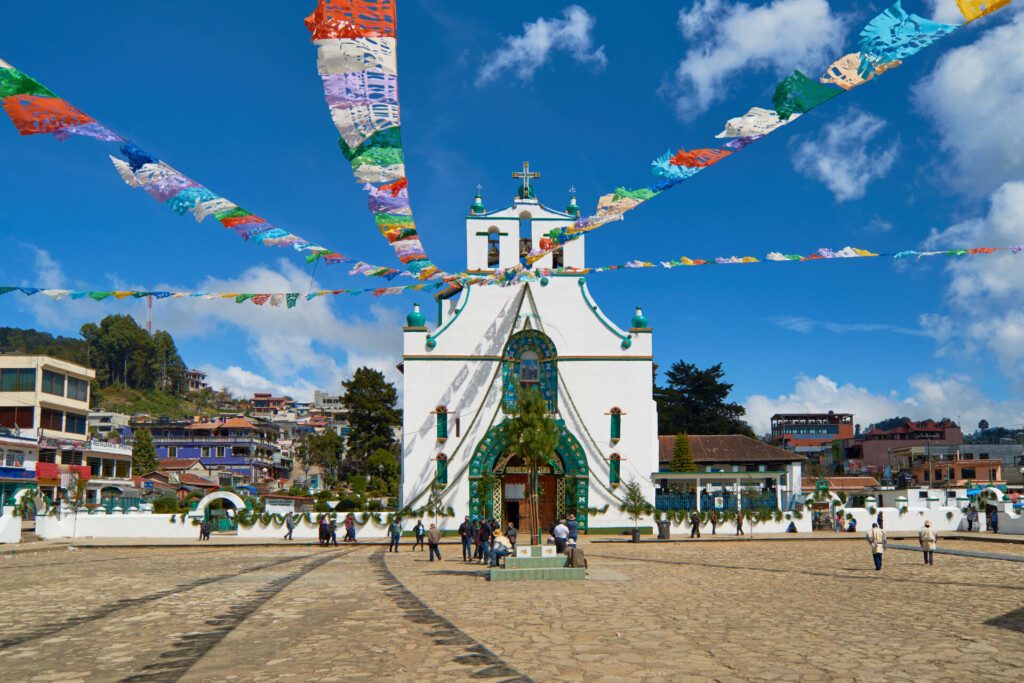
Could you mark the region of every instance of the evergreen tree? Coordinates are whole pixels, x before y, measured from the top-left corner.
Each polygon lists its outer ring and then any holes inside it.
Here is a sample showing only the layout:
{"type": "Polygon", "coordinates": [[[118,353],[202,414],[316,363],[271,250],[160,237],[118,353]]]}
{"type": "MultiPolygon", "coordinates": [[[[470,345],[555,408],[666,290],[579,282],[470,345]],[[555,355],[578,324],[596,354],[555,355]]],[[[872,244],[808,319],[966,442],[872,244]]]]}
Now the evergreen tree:
{"type": "Polygon", "coordinates": [[[532,387],[520,393],[516,404],[516,410],[512,417],[502,423],[509,449],[524,459],[530,471],[529,479],[531,502],[530,537],[541,532],[538,507],[539,499],[539,484],[538,467],[553,457],[560,437],[560,429],[553,419],[549,416],[547,404],[538,389],[532,387]]]}
{"type": "Polygon", "coordinates": [[[689,439],[689,435],[685,433],[677,434],[673,449],[673,457],[670,466],[671,472],[696,472],[698,468],[696,463],[691,453],[689,439]]]}
{"type": "Polygon", "coordinates": [[[366,473],[366,463],[370,455],[379,449],[397,450],[393,428],[401,426],[401,411],[397,406],[398,394],[394,385],[386,380],[382,372],[364,367],[356,370],[352,379],[342,382],[345,392],[341,402],[348,411],[349,432],[346,441],[346,457],[357,472],[366,473]]]}
{"type": "Polygon", "coordinates": [[[340,480],[345,447],[345,443],[339,435],[330,429],[323,434],[312,434],[306,439],[301,451],[304,466],[318,466],[326,478],[328,485],[332,486],[340,480]]]}
{"type": "Polygon", "coordinates": [[[134,475],[140,475],[154,471],[158,469],[158,461],[151,431],[145,428],[140,428],[135,432],[132,450],[132,470],[134,475]]]}
{"type": "Polygon", "coordinates": [[[755,436],[749,426],[741,419],[746,410],[740,404],[726,402],[733,385],[722,381],[724,374],[720,363],[703,370],[694,365],[680,360],[674,363],[666,374],[666,386],[654,388],[654,397],[658,404],[659,434],[683,433],[694,434],[743,434],[751,437],[755,436]]]}

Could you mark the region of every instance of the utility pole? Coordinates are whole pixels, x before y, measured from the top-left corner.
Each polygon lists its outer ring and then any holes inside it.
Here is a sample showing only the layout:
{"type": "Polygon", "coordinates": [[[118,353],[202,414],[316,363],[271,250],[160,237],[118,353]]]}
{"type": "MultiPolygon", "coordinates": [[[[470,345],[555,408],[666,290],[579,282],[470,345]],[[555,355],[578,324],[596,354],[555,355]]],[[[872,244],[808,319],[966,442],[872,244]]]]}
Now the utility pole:
{"type": "Polygon", "coordinates": [[[147,307],[146,328],[147,334],[152,337],[152,321],[153,299],[153,295],[147,295],[147,307]]]}

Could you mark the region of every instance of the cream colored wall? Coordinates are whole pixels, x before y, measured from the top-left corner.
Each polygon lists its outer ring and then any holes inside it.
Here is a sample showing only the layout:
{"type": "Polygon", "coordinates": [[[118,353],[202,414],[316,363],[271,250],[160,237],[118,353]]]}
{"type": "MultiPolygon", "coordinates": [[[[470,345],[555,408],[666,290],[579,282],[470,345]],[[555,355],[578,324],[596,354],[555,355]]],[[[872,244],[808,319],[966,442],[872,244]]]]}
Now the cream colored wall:
{"type": "MultiPolygon", "coordinates": [[[[85,440],[87,435],[47,429],[40,432],[41,407],[79,414],[87,419],[89,412],[89,401],[78,401],[42,392],[42,370],[48,370],[89,382],[95,378],[95,371],[73,363],[44,356],[36,356],[2,355],[0,359],[0,369],[35,369],[36,373],[34,392],[0,392],[0,404],[36,407],[32,432],[32,437],[41,434],[44,438],[85,440]]],[[[65,379],[65,395],[67,391],[67,384],[65,379]]]]}

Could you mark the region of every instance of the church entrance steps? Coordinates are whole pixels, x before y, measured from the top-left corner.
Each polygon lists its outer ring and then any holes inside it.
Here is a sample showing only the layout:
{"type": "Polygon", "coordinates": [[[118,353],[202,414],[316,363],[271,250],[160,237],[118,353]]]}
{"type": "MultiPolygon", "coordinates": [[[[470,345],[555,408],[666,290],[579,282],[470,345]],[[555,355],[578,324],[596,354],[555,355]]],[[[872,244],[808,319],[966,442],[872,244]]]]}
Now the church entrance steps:
{"type": "Polygon", "coordinates": [[[583,568],[574,568],[563,567],[559,568],[496,569],[490,569],[490,581],[541,580],[555,581],[578,580],[585,580],[587,571],[583,568]]]}
{"type": "Polygon", "coordinates": [[[510,556],[505,559],[505,567],[509,569],[546,568],[559,568],[566,567],[567,557],[563,555],[559,555],[555,557],[512,557],[510,556]]]}

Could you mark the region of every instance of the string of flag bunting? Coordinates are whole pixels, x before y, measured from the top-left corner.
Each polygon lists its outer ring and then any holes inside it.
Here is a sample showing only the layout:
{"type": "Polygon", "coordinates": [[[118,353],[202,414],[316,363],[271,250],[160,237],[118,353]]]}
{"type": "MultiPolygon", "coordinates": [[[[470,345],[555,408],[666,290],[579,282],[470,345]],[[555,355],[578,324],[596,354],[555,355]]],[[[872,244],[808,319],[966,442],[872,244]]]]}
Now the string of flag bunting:
{"type": "MultiPolygon", "coordinates": [[[[393,249],[399,261],[418,279],[428,279],[441,273],[427,256],[413,221],[402,146],[397,63],[397,21],[395,0],[319,0],[315,11],[304,20],[317,47],[317,66],[332,119],[340,135],[338,143],[342,153],[349,162],[354,177],[368,194],[368,205],[378,228],[393,249]]],[[[358,264],[350,273],[373,274],[374,265],[358,264]]]]}
{"type": "MultiPolygon", "coordinates": [[[[327,296],[354,296],[369,294],[375,297],[400,294],[412,291],[432,291],[448,286],[446,282],[440,281],[379,288],[320,290],[303,293],[294,292],[256,293],[188,291],[90,290],[48,289],[19,286],[0,286],[0,295],[17,292],[30,296],[39,295],[55,300],[91,299],[97,301],[113,298],[118,300],[131,298],[225,300],[231,300],[239,304],[249,302],[258,306],[268,304],[274,308],[283,305],[291,309],[301,301],[308,301],[327,296]]],[[[938,256],[961,257],[1009,252],[1015,254],[1024,251],[1024,245],[1006,247],[989,247],[935,251],[920,251],[908,250],[892,253],[875,253],[867,250],[848,246],[838,250],[822,248],[808,255],[790,254],[771,252],[761,259],[749,256],[739,257],[734,256],[709,259],[692,259],[684,256],[668,261],[654,262],[635,260],[621,264],[582,269],[534,269],[525,276],[524,281],[536,281],[544,277],[563,274],[583,275],[624,269],[659,268],[671,269],[676,267],[783,262],[804,262],[824,260],[875,257],[888,257],[894,260],[915,259],[938,256]]],[[[493,285],[494,281],[485,276],[467,277],[463,285],[493,285]]]]}
{"type": "Polygon", "coordinates": [[[651,171],[656,180],[648,187],[632,190],[621,187],[599,199],[596,214],[578,220],[568,227],[552,232],[545,244],[533,249],[514,267],[494,272],[494,279],[506,282],[522,279],[532,264],[567,243],[610,222],[622,219],[624,214],[683,182],[795,120],[801,115],[901,65],[903,61],[977,19],[1010,5],[1013,0],[956,0],[964,19],[963,24],[950,24],[933,21],[905,11],[900,0],[866,23],[860,34],[858,51],[841,57],[826,68],[822,76],[816,81],[797,70],[778,84],[772,98],[774,109],[752,107],[744,115],[728,120],[716,139],[731,139],[720,148],[681,149],[664,153],[651,162],[651,171]]]}

